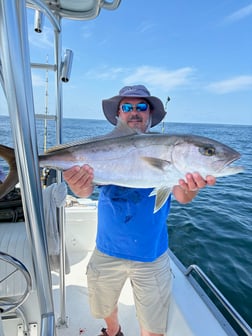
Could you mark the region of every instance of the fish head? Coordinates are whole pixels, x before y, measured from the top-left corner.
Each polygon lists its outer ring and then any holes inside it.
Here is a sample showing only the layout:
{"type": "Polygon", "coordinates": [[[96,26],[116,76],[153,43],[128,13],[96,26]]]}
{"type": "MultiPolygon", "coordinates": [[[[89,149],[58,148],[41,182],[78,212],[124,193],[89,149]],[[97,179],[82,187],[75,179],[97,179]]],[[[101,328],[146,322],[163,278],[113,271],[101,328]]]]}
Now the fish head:
{"type": "Polygon", "coordinates": [[[205,178],[208,174],[217,177],[235,174],[243,171],[243,167],[239,166],[230,166],[231,163],[237,160],[241,157],[240,153],[228,146],[212,139],[198,136],[184,136],[174,147],[172,154],[172,161],[177,170],[184,174],[191,172],[198,172],[205,178]]]}

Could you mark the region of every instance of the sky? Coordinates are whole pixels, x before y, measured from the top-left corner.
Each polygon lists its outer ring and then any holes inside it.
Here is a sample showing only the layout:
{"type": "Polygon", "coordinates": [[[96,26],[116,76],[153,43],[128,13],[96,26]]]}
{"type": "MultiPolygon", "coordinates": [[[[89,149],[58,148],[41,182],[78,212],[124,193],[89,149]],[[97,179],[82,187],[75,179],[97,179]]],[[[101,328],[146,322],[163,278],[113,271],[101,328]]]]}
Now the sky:
{"type": "MultiPolygon", "coordinates": [[[[101,106],[102,99],[117,95],[121,87],[126,85],[143,84],[149,89],[152,95],[159,97],[166,106],[167,111],[166,122],[214,123],[252,125],[252,1],[244,0],[213,0],[209,1],[195,0],[122,0],[119,8],[114,11],[102,10],[96,19],[85,21],[62,20],[62,57],[65,49],[71,49],[74,54],[70,81],[63,84],[63,116],[67,118],[96,119],[105,119],[101,106]],[[171,100],[166,104],[168,96],[171,100]]],[[[45,25],[42,34],[33,33],[34,14],[28,9],[28,22],[31,62],[45,62],[48,56],[48,63],[53,64],[53,33],[49,21],[45,19],[45,25]]],[[[46,70],[32,70],[34,90],[35,113],[45,113],[45,104],[46,70]]],[[[54,114],[54,91],[53,74],[48,73],[48,114],[54,114]]],[[[2,92],[0,92],[0,115],[8,115],[6,103],[2,92]]]]}

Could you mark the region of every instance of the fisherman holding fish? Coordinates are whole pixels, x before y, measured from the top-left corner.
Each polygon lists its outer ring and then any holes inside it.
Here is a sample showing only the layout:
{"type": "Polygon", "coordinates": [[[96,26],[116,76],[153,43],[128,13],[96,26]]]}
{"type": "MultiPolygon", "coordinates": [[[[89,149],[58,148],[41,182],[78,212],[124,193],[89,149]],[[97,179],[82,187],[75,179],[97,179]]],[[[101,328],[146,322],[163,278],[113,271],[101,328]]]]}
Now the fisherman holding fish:
{"type": "MultiPolygon", "coordinates": [[[[98,224],[96,242],[96,248],[88,264],[87,273],[89,296],[91,311],[95,318],[104,319],[107,327],[101,330],[100,336],[124,336],[118,318],[118,310],[117,303],[126,278],[130,279],[133,291],[137,315],[141,331],[141,336],[161,336],[166,334],[172,282],[172,277],[167,250],[168,246],[167,219],[170,210],[171,196],[165,197],[161,206],[158,210],[153,212],[155,197],[151,197],[154,188],[131,188],[112,185],[105,185],[100,187],[98,207],[98,224]]],[[[139,133],[147,133],[150,128],[160,123],[166,114],[163,104],[159,98],[152,96],[145,86],[141,85],[123,87],[117,96],[102,101],[105,116],[110,123],[116,125],[118,120],[139,133]]],[[[216,178],[208,175],[205,180],[198,172],[187,172],[185,179],[180,179],[171,191],[174,197],[179,203],[189,203],[197,194],[199,189],[215,184],[216,178]]],[[[74,193],[81,197],[89,197],[93,191],[94,169],[88,165],[79,166],[77,165],[64,171],[64,178],[74,193]]]]}
{"type": "MultiPolygon", "coordinates": [[[[178,135],[150,133],[149,129],[161,122],[165,115],[165,109],[160,99],[150,95],[149,91],[141,85],[123,87],[117,96],[103,100],[103,111],[109,122],[116,126],[113,131],[104,136],[55,146],[39,157],[40,166],[64,171],[64,178],[75,194],[81,197],[88,197],[93,191],[94,185],[100,186],[98,209],[98,221],[96,243],[96,248],[87,267],[87,276],[91,311],[96,318],[104,318],[107,325],[99,336],[123,335],[118,319],[117,304],[121,290],[127,278],[131,281],[138,320],[141,328],[141,336],[161,336],[166,333],[171,289],[171,273],[169,264],[168,247],[167,219],[170,209],[171,193],[179,203],[188,203],[196,196],[199,189],[215,183],[217,177],[235,174],[244,171],[243,167],[230,165],[241,157],[240,153],[222,143],[205,137],[194,135],[178,135]]],[[[14,149],[0,144],[0,156],[9,163],[9,173],[0,184],[0,199],[13,189],[18,181],[14,149]]]]}

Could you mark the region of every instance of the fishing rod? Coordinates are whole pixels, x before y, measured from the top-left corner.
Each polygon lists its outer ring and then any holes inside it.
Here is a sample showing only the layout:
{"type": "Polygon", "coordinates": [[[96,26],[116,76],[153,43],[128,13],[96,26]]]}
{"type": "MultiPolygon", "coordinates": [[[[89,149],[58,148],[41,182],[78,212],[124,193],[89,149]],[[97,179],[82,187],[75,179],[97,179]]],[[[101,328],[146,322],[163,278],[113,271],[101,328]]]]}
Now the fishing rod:
{"type": "MultiPolygon", "coordinates": [[[[45,89],[45,106],[44,123],[44,152],[46,152],[47,148],[47,125],[48,107],[48,67],[47,67],[46,66],[46,70],[45,89]]],[[[48,55],[47,54],[46,61],[46,65],[48,66],[48,55]]]]}
{"type": "MultiPolygon", "coordinates": [[[[171,99],[168,95],[166,101],[164,108],[167,115],[167,107],[168,103],[171,99]]],[[[163,119],[162,126],[162,133],[164,133],[165,129],[165,122],[163,119]]]]}
{"type": "MultiPolygon", "coordinates": [[[[48,54],[46,57],[46,69],[45,88],[45,104],[44,123],[44,146],[43,148],[45,153],[47,149],[47,142],[48,128],[47,124],[48,110],[48,54]]],[[[41,174],[42,187],[45,188],[46,188],[47,184],[47,178],[48,180],[50,170],[47,168],[43,168],[41,174]]]]}

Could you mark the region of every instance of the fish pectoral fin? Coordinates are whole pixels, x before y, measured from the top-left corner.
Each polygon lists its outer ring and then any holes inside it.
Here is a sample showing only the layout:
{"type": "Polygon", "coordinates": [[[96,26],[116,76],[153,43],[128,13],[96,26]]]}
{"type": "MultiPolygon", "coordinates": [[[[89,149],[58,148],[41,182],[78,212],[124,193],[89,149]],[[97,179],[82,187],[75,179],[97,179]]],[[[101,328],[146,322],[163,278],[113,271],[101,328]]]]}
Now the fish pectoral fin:
{"type": "Polygon", "coordinates": [[[156,196],[155,202],[154,213],[156,213],[164,204],[168,198],[171,192],[171,188],[167,187],[163,187],[159,188],[156,188],[150,193],[149,197],[152,196],[156,196]]]}
{"type": "Polygon", "coordinates": [[[152,166],[153,167],[154,167],[163,171],[170,167],[171,166],[171,162],[157,158],[151,157],[142,157],[142,159],[152,166]]]}

